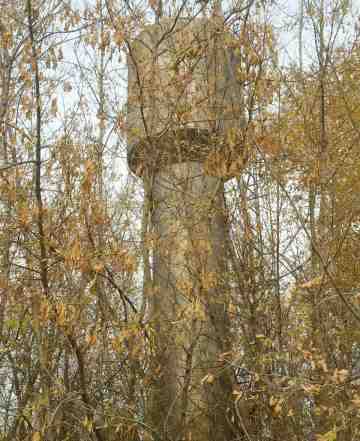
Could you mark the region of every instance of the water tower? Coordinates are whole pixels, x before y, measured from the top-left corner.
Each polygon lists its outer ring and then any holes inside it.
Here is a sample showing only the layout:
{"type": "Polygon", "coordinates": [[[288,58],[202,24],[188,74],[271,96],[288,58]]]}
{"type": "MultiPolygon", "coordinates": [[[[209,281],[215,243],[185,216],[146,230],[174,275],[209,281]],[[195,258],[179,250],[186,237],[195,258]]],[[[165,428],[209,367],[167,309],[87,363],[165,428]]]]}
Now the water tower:
{"type": "Polygon", "coordinates": [[[151,401],[148,409],[147,422],[161,438],[166,440],[225,441],[234,437],[227,423],[229,417],[228,402],[231,392],[231,375],[223,357],[231,349],[228,310],[229,293],[226,277],[226,263],[227,231],[223,183],[230,175],[231,166],[241,157],[241,136],[242,105],[240,85],[236,80],[235,59],[232,48],[233,36],[225,30],[222,17],[215,14],[211,17],[191,18],[162,17],[157,24],[145,26],[141,33],[129,44],[128,67],[128,112],[127,116],[128,160],[131,170],[145,181],[150,190],[152,210],[152,266],[153,284],[149,295],[150,313],[149,320],[155,331],[152,366],[150,375],[151,401]]]}

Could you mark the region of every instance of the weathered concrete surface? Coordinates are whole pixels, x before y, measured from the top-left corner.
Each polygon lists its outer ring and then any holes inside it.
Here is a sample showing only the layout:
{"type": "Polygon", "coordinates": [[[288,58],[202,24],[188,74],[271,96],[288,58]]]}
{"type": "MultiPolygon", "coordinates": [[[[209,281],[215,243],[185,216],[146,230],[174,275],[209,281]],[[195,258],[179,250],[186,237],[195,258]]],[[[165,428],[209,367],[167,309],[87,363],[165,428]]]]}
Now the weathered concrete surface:
{"type": "Polygon", "coordinates": [[[230,350],[229,322],[227,313],[228,295],[225,266],[226,262],[225,238],[227,234],[223,200],[223,185],[220,179],[204,175],[202,164],[195,162],[185,162],[167,167],[155,176],[153,188],[153,222],[155,237],[153,261],[153,275],[154,285],[151,295],[151,321],[156,331],[152,373],[152,402],[150,406],[149,422],[155,425],[163,438],[171,440],[190,439],[198,441],[225,441],[233,437],[226,419],[230,417],[228,408],[231,397],[230,371],[220,356],[230,350]]]}

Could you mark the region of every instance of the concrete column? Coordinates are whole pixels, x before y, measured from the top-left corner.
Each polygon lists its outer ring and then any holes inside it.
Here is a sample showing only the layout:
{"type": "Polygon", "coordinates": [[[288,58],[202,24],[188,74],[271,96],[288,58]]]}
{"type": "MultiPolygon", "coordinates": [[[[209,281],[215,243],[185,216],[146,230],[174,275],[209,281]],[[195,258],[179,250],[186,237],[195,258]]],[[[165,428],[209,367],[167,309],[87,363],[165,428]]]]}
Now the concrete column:
{"type": "Polygon", "coordinates": [[[201,162],[183,162],[163,166],[157,173],[153,181],[152,195],[154,208],[152,221],[155,234],[155,242],[153,252],[153,273],[154,285],[150,300],[151,310],[150,317],[154,330],[154,343],[151,370],[151,402],[149,407],[148,422],[163,440],[223,441],[234,439],[228,421],[230,414],[228,407],[231,400],[231,375],[222,355],[230,350],[230,330],[227,310],[229,299],[226,265],[226,240],[227,232],[223,198],[223,184],[220,178],[205,176],[201,162]]]}

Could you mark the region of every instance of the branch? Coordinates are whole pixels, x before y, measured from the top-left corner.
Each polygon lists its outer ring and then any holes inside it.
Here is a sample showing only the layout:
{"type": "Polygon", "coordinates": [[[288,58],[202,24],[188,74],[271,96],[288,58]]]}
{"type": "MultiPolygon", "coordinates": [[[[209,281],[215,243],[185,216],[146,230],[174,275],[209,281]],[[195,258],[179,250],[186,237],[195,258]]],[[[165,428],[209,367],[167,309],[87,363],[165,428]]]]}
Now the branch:
{"type": "Polygon", "coordinates": [[[42,286],[46,295],[49,295],[48,277],[47,268],[47,255],[45,243],[45,236],[43,223],[43,206],[41,186],[41,126],[42,122],[41,115],[41,104],[40,81],[37,51],[36,52],[34,33],[33,29],[32,10],[31,0],[27,0],[27,12],[28,26],[31,45],[31,49],[33,61],[36,108],[36,147],[35,174],[35,192],[38,211],[37,224],[39,235],[40,257],[40,265],[42,286]]]}
{"type": "Polygon", "coordinates": [[[34,160],[29,160],[25,161],[22,161],[10,164],[7,165],[0,168],[0,173],[8,170],[12,168],[17,167],[23,165],[32,164],[36,164],[38,163],[34,160]]]}

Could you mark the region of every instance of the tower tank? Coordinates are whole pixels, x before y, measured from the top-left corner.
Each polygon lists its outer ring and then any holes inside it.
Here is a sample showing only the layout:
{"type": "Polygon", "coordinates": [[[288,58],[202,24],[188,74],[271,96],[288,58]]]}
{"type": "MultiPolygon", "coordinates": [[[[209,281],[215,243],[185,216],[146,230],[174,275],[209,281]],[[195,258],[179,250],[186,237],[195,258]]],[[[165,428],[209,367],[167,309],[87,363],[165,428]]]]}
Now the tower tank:
{"type": "Polygon", "coordinates": [[[233,39],[232,35],[224,29],[223,18],[217,16],[191,19],[163,17],[159,23],[146,26],[129,47],[128,62],[128,109],[127,114],[128,160],[131,170],[139,175],[144,167],[157,168],[165,164],[182,162],[191,160],[203,162],[215,153],[224,157],[228,152],[230,134],[232,147],[236,144],[238,152],[231,158],[241,154],[239,131],[243,113],[242,91],[236,78],[236,59],[231,43],[233,39]]]}

